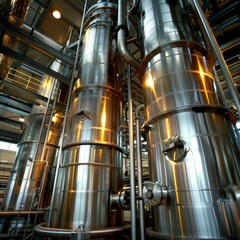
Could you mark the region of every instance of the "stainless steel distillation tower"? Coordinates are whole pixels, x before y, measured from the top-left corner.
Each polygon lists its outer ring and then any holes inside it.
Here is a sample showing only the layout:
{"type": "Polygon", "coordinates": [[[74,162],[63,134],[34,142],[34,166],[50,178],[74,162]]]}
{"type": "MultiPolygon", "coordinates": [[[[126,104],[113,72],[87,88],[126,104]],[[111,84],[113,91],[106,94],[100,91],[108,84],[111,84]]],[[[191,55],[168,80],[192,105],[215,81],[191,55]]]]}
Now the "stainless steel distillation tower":
{"type": "Polygon", "coordinates": [[[37,226],[36,230],[38,234],[47,236],[58,237],[71,237],[73,233],[78,234],[80,239],[84,239],[85,235],[93,237],[101,237],[111,234],[121,232],[123,223],[122,210],[117,208],[113,208],[114,203],[119,197],[118,193],[122,188],[122,171],[120,134],[119,127],[121,123],[121,108],[122,96],[120,86],[112,62],[116,53],[112,44],[116,25],[116,18],[117,6],[109,1],[99,1],[86,12],[80,57],[79,69],[80,69],[79,77],[76,81],[71,95],[71,99],[64,139],[62,157],[59,169],[59,173],[52,211],[52,216],[50,217],[48,227],[42,226],[37,226]]]}
{"type": "Polygon", "coordinates": [[[176,0],[139,0],[139,8],[141,15],[141,25],[143,58],[141,67],[143,84],[146,125],[148,130],[150,181],[144,183],[144,198],[152,207],[153,226],[147,233],[157,238],[186,239],[225,239],[229,236],[239,240],[239,188],[240,184],[239,159],[240,153],[238,148],[235,134],[231,123],[227,116],[227,110],[224,106],[213,77],[211,73],[212,67],[211,63],[208,59],[207,52],[195,32],[196,26],[190,19],[184,1],[176,0]]]}
{"type": "MultiPolygon", "coordinates": [[[[39,210],[47,207],[50,203],[51,190],[53,186],[55,171],[54,167],[62,125],[62,118],[61,114],[52,115],[48,108],[54,108],[54,102],[52,96],[58,94],[57,84],[56,80],[54,81],[52,77],[45,75],[42,80],[38,93],[49,99],[47,108],[45,105],[34,106],[29,117],[26,129],[24,130],[24,134],[21,140],[9,181],[1,208],[0,214],[1,218],[0,225],[1,233],[7,233],[12,236],[21,236],[28,228],[31,232],[36,214],[41,212],[39,210]],[[47,181],[47,188],[45,188],[45,184],[47,181]],[[39,201],[44,198],[44,201],[39,201]]],[[[56,62],[52,65],[52,69],[59,70],[60,64],[56,62]]]]}

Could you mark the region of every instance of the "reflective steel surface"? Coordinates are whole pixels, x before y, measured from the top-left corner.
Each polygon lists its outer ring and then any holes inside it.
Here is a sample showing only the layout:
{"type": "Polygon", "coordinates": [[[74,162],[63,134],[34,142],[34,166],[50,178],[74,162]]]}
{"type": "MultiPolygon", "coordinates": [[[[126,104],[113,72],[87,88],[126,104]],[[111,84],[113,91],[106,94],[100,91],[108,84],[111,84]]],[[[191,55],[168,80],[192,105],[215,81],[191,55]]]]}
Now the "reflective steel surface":
{"type": "MultiPolygon", "coordinates": [[[[55,172],[55,160],[58,148],[58,144],[62,126],[62,116],[56,113],[50,122],[50,113],[46,113],[46,119],[44,116],[46,112],[46,106],[40,105],[33,108],[26,127],[17,152],[13,168],[11,172],[10,178],[1,208],[1,210],[7,211],[12,210],[26,210],[30,211],[34,209],[43,208],[47,207],[50,203],[55,172]],[[47,133],[47,125],[42,126],[44,120],[45,124],[51,122],[50,131],[47,133]],[[46,139],[46,147],[44,147],[45,143],[46,139]]],[[[11,221],[2,218],[0,224],[0,232],[15,231],[19,231],[20,235],[25,227],[27,217],[19,218],[19,216],[15,216],[11,221]]],[[[53,78],[46,76],[42,80],[42,85],[38,92],[46,97],[50,97],[50,93],[53,85],[53,78]]]]}
{"type": "Polygon", "coordinates": [[[165,1],[141,0],[139,6],[141,13],[141,24],[143,43],[143,79],[146,116],[146,122],[149,126],[148,138],[150,151],[150,181],[159,182],[173,188],[171,199],[169,203],[153,207],[153,219],[152,234],[160,238],[164,236],[168,238],[211,239],[224,239],[229,236],[237,236],[237,227],[229,229],[228,225],[232,221],[225,216],[222,207],[224,200],[220,197],[219,193],[224,185],[240,185],[239,157],[240,153],[236,143],[236,137],[231,123],[224,108],[213,77],[211,73],[211,66],[206,57],[206,51],[198,44],[198,40],[185,16],[182,1],[165,1]],[[181,139],[184,144],[172,142],[173,138],[181,139]]]}
{"type": "Polygon", "coordinates": [[[88,11],[85,26],[82,49],[80,59],[80,78],[76,80],[73,92],[64,139],[63,155],[59,173],[53,214],[53,218],[49,228],[78,229],[95,230],[108,227],[122,225],[122,210],[111,211],[110,204],[111,193],[116,193],[121,189],[122,185],[121,166],[121,147],[119,130],[121,111],[121,97],[117,80],[113,78],[114,67],[110,67],[111,59],[114,53],[112,50],[112,32],[114,28],[114,23],[116,15],[116,6],[108,2],[99,2],[88,11]]]}

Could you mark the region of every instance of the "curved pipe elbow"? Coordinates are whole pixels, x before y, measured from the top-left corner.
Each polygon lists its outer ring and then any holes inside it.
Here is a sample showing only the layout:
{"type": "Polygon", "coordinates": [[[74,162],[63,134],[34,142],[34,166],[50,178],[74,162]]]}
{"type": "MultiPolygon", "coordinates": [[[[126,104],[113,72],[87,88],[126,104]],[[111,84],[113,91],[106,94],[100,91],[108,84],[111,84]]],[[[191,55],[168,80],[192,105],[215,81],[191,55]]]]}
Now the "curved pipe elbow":
{"type": "Polygon", "coordinates": [[[125,41],[126,43],[125,34],[125,30],[121,29],[120,29],[118,33],[118,40],[117,42],[118,50],[121,56],[125,62],[131,65],[134,69],[139,70],[140,66],[139,62],[130,54],[128,50],[125,41]]]}
{"type": "Polygon", "coordinates": [[[131,55],[127,48],[126,41],[126,36],[125,29],[123,29],[124,23],[124,7],[125,3],[124,0],[119,0],[118,3],[118,26],[120,27],[118,31],[117,40],[117,44],[118,50],[121,56],[125,62],[129,64],[138,71],[140,67],[140,65],[138,61],[131,55]]]}

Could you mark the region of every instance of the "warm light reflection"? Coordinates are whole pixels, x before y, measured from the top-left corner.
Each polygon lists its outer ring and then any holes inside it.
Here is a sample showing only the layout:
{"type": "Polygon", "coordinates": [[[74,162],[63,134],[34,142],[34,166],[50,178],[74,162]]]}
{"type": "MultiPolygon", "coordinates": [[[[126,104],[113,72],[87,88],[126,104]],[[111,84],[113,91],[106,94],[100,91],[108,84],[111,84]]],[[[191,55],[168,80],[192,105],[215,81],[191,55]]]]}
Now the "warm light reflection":
{"type": "Polygon", "coordinates": [[[210,103],[210,102],[207,90],[208,90],[207,88],[205,76],[206,73],[204,72],[200,62],[198,58],[197,57],[198,62],[199,72],[203,85],[205,93],[206,99],[207,97],[207,102],[210,103]]]}
{"type": "Polygon", "coordinates": [[[101,141],[105,140],[104,139],[105,128],[106,122],[106,100],[103,100],[103,103],[101,115],[101,122],[102,128],[101,137],[101,141]]]}
{"type": "Polygon", "coordinates": [[[52,78],[47,78],[44,83],[43,85],[43,89],[44,89],[48,91],[51,89],[52,83],[52,78]]]}
{"type": "Polygon", "coordinates": [[[88,28],[85,34],[85,44],[88,43],[90,34],[90,28],[88,28]]]}
{"type": "MultiPolygon", "coordinates": [[[[172,169],[174,181],[175,192],[176,196],[176,201],[177,205],[180,204],[179,194],[178,191],[179,193],[178,186],[178,182],[179,180],[176,175],[176,170],[174,162],[172,165],[172,169]]],[[[177,206],[178,212],[179,221],[181,233],[182,237],[184,235],[183,232],[183,225],[182,220],[181,207],[177,206]]]]}
{"type": "Polygon", "coordinates": [[[160,105],[158,101],[158,98],[155,87],[154,86],[154,80],[150,72],[148,72],[150,71],[146,72],[147,78],[145,81],[145,87],[147,87],[151,89],[154,96],[154,100],[155,99],[153,103],[155,104],[155,101],[158,107],[160,112],[161,108],[160,105]]]}
{"type": "Polygon", "coordinates": [[[50,130],[48,135],[48,139],[47,142],[50,142],[52,135],[52,131],[50,130]]]}
{"type": "Polygon", "coordinates": [[[169,123],[169,119],[167,118],[166,117],[166,121],[165,124],[166,122],[165,129],[167,133],[166,139],[167,138],[168,140],[171,136],[171,130],[170,132],[171,128],[169,123]]]}
{"type": "Polygon", "coordinates": [[[152,76],[149,72],[147,72],[146,87],[151,87],[149,88],[154,89],[154,82],[152,76]]]}
{"type": "Polygon", "coordinates": [[[79,121],[77,132],[77,140],[80,140],[80,138],[82,127],[83,121],[79,121]]]}
{"type": "Polygon", "coordinates": [[[74,86],[74,87],[73,91],[80,87],[81,86],[81,82],[80,78],[78,78],[75,83],[74,86]]]}
{"type": "Polygon", "coordinates": [[[52,117],[52,122],[55,123],[57,122],[57,117],[55,116],[52,117]]]}

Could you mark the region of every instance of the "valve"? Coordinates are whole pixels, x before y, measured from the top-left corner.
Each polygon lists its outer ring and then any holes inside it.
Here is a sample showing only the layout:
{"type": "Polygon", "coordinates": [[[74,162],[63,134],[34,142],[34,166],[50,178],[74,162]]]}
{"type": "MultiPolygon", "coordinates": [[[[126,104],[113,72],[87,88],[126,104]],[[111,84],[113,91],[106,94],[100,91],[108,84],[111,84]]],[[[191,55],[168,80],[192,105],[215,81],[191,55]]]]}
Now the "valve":
{"type": "Polygon", "coordinates": [[[124,210],[130,210],[130,190],[129,188],[125,188],[123,189],[117,193],[111,195],[111,208],[114,209],[120,208],[124,210]]]}
{"type": "Polygon", "coordinates": [[[162,184],[159,182],[153,183],[155,182],[146,181],[142,184],[144,185],[143,190],[143,197],[144,201],[147,205],[154,206],[158,206],[165,203],[169,202],[170,198],[170,194],[172,190],[171,187],[167,187],[167,186],[162,184]]]}

